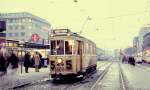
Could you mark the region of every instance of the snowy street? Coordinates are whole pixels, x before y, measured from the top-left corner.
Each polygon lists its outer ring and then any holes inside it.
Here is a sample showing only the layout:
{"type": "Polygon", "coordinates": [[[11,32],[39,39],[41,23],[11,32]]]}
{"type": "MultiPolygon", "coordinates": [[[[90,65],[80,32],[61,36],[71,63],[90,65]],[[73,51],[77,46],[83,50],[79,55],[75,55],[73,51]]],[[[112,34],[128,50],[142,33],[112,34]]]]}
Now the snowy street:
{"type": "Polygon", "coordinates": [[[128,64],[124,64],[120,63],[121,62],[114,62],[102,61],[97,63],[97,72],[94,73],[88,76],[83,80],[79,80],[73,79],[70,81],[59,81],[55,82],[50,78],[49,74],[49,70],[48,68],[44,68],[40,69],[40,72],[35,72],[33,68],[29,70],[29,73],[25,73],[21,74],[19,73],[14,75],[10,75],[9,71],[8,74],[5,76],[1,77],[1,81],[3,81],[4,82],[0,82],[0,90],[6,90],[10,89],[21,90],[150,90],[149,81],[150,83],[150,77],[149,79],[150,73],[150,67],[149,67],[146,65],[136,64],[136,66],[132,66],[128,64]]]}
{"type": "Polygon", "coordinates": [[[32,83],[39,82],[41,80],[49,78],[48,79],[50,78],[49,73],[49,68],[42,68],[41,67],[40,72],[35,72],[35,69],[33,68],[29,68],[29,73],[25,73],[24,71],[24,67],[23,69],[23,73],[21,75],[20,70],[20,66],[17,71],[18,72],[11,71],[13,70],[8,70],[8,71],[7,75],[1,76],[0,79],[1,79],[0,82],[0,90],[7,90],[12,89],[16,87],[22,86],[32,83]]]}

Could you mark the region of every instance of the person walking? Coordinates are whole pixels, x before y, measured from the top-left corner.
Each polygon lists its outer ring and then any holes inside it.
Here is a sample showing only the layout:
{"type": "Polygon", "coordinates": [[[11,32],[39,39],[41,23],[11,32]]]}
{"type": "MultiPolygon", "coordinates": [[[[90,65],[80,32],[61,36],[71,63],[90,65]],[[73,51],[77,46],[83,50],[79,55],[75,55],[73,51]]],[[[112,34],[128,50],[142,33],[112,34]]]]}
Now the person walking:
{"type": "Polygon", "coordinates": [[[134,57],[130,56],[129,59],[129,64],[133,65],[134,67],[135,65],[135,61],[134,57]]]}
{"type": "Polygon", "coordinates": [[[30,52],[27,52],[24,57],[24,61],[25,73],[29,73],[28,70],[28,69],[31,65],[31,57],[30,52]]]}
{"type": "Polygon", "coordinates": [[[35,52],[34,59],[35,68],[35,72],[39,72],[39,67],[40,61],[40,57],[38,52],[35,52]]]}
{"type": "Polygon", "coordinates": [[[4,52],[0,51],[0,75],[2,75],[6,73],[7,72],[6,63],[5,56],[4,58],[3,53],[4,52]]]}
{"type": "Polygon", "coordinates": [[[13,73],[16,73],[18,68],[19,59],[13,51],[7,61],[9,62],[9,66],[12,66],[10,67],[13,71],[13,73]]]}

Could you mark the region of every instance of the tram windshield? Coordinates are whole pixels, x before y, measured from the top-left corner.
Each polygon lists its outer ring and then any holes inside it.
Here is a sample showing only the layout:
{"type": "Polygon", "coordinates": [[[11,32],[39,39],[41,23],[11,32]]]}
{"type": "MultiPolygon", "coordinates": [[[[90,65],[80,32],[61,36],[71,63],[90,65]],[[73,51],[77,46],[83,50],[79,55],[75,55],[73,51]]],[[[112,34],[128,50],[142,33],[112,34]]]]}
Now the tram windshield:
{"type": "Polygon", "coordinates": [[[72,49],[73,45],[72,42],[63,40],[52,40],[51,43],[51,55],[61,55],[68,54],[72,54],[72,49]]]}

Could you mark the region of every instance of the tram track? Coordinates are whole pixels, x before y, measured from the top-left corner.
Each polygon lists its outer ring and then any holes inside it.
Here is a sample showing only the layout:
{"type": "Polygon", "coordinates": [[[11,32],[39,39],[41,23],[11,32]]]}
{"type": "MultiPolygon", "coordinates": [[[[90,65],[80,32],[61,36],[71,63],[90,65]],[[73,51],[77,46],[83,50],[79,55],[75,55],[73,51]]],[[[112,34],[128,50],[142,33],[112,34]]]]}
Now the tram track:
{"type": "MultiPolygon", "coordinates": [[[[71,88],[77,85],[79,86],[77,87],[83,86],[81,85],[87,82],[88,81],[84,81],[89,78],[91,78],[89,77],[93,75],[93,73],[94,73],[101,68],[107,65],[108,65],[107,68],[109,66],[113,63],[110,64],[110,62],[109,65],[108,64],[108,63],[105,63],[103,64],[96,68],[98,69],[94,72],[88,74],[83,80],[78,82],[71,85],[69,85],[62,89],[60,90],[72,90],[68,88],[71,88]]],[[[102,73],[103,73],[103,72],[102,71],[102,73]]],[[[101,73],[101,75],[102,75],[102,74],[101,73]]]]}
{"type": "Polygon", "coordinates": [[[129,90],[127,82],[127,79],[124,73],[123,74],[123,70],[119,62],[119,76],[120,86],[121,90],[129,90]]]}
{"type": "Polygon", "coordinates": [[[105,69],[106,70],[103,70],[101,74],[95,83],[91,86],[90,90],[92,90],[97,86],[98,82],[100,82],[104,77],[107,73],[110,67],[113,63],[109,64],[105,69]]]}

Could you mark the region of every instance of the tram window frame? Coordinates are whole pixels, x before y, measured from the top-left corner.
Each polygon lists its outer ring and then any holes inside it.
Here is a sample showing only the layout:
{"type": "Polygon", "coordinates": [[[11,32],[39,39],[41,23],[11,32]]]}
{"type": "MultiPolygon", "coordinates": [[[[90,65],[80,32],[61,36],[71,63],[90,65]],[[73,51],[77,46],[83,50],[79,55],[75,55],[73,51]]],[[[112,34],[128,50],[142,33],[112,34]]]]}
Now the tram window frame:
{"type": "Polygon", "coordinates": [[[56,47],[57,55],[64,55],[65,54],[64,51],[64,40],[57,40],[56,47]]]}
{"type": "Polygon", "coordinates": [[[64,50],[65,52],[64,45],[64,40],[52,40],[51,43],[51,55],[64,55],[65,54],[64,50]]]}
{"type": "Polygon", "coordinates": [[[51,55],[56,55],[56,40],[52,40],[51,43],[51,49],[50,47],[51,51],[51,55]]]}
{"type": "Polygon", "coordinates": [[[51,55],[71,55],[76,51],[72,51],[74,50],[74,46],[75,42],[73,39],[73,44],[69,44],[69,41],[67,40],[51,40],[51,48],[50,46],[51,51],[51,55]],[[62,45],[59,45],[60,44],[62,45]],[[59,48],[60,47],[62,48],[59,48]],[[60,50],[59,51],[59,49],[60,49],[60,50]]]}
{"type": "Polygon", "coordinates": [[[73,46],[74,45],[69,45],[69,41],[65,41],[65,54],[71,54],[72,56],[73,52],[73,46]],[[71,46],[71,48],[69,47],[71,46]],[[70,50],[71,50],[71,51],[70,52],[70,50]]]}

